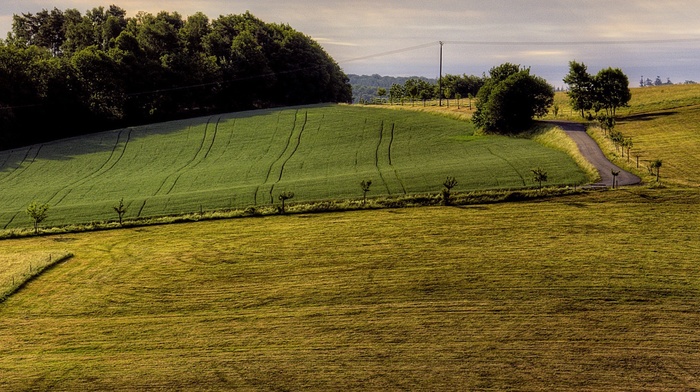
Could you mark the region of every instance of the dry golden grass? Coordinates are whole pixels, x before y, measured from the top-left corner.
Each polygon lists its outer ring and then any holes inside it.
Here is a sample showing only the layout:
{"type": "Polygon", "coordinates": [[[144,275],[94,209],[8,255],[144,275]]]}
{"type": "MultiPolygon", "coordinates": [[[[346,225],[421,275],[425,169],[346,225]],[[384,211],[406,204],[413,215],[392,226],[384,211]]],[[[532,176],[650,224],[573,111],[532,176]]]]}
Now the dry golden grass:
{"type": "Polygon", "coordinates": [[[700,305],[700,224],[697,213],[700,197],[694,190],[640,189],[611,191],[525,203],[508,203],[457,208],[425,208],[257,218],[130,229],[3,241],[3,252],[62,247],[76,256],[35,280],[0,306],[0,390],[492,390],[569,391],[688,390],[700,387],[700,316],[697,310],[700,305]]]}

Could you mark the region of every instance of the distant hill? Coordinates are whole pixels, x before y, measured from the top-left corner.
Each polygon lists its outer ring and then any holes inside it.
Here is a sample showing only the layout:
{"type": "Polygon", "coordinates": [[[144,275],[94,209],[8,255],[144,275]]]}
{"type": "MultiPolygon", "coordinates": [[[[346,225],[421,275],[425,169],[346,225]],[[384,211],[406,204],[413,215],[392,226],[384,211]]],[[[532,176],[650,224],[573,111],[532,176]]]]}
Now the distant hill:
{"type": "Polygon", "coordinates": [[[436,84],[438,79],[415,76],[405,77],[382,76],[377,74],[369,75],[364,75],[348,74],[353,95],[353,102],[356,103],[361,100],[370,101],[375,98],[377,98],[377,89],[381,87],[388,89],[394,84],[399,84],[403,85],[408,79],[420,79],[432,84],[436,84]]]}

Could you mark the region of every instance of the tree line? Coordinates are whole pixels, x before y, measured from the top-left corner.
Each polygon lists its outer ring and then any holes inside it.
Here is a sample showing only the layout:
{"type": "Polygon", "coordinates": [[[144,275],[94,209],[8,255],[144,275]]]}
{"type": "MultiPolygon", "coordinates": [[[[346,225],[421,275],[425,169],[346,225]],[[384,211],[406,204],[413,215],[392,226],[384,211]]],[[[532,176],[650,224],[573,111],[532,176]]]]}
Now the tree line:
{"type": "Polygon", "coordinates": [[[393,104],[402,104],[409,102],[414,105],[416,101],[421,101],[424,105],[428,100],[445,99],[465,99],[475,97],[485,80],[485,76],[481,77],[470,75],[454,75],[448,74],[439,79],[431,79],[423,77],[383,77],[378,75],[366,76],[352,75],[350,78],[356,102],[361,103],[370,103],[387,101],[393,104]]]}
{"type": "Polygon", "coordinates": [[[155,15],[142,12],[128,18],[124,9],[113,5],[107,8],[97,7],[82,14],[76,9],[43,11],[33,14],[14,15],[12,30],[5,40],[0,40],[0,148],[74,135],[113,127],[152,122],[203,114],[276,106],[328,102],[350,102],[352,94],[348,78],[334,60],[311,38],[285,24],[267,24],[249,13],[224,16],[211,20],[201,12],[185,18],[176,12],[163,11],[155,15]]]}

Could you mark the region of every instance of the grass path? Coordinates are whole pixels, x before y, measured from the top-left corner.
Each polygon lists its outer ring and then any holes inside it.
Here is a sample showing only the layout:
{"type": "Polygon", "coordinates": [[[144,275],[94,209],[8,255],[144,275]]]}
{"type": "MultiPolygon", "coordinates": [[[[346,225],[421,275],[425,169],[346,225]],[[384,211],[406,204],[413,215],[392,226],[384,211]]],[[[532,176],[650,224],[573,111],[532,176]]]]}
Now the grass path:
{"type": "Polygon", "coordinates": [[[694,190],[638,190],[610,191],[544,201],[450,208],[428,208],[243,219],[3,241],[4,252],[65,248],[76,257],[36,279],[0,306],[0,389],[125,390],[129,389],[246,390],[562,390],[687,390],[700,387],[700,317],[697,310],[700,305],[700,222],[697,213],[700,197],[694,190]]]}

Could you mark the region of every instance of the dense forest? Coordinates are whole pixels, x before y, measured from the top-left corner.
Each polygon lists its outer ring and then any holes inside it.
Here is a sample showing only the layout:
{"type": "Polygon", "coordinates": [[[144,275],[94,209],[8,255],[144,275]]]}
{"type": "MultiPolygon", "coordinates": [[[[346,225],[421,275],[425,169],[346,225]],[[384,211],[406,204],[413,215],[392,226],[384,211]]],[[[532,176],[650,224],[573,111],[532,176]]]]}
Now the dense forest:
{"type": "Polygon", "coordinates": [[[178,12],[161,12],[156,15],[141,12],[134,17],[127,17],[124,9],[113,5],[108,8],[97,7],[82,14],[76,9],[43,11],[35,14],[14,15],[12,30],[4,41],[0,39],[0,148],[4,148],[109,128],[211,113],[286,105],[326,102],[351,102],[352,93],[348,78],[333,59],[312,39],[287,25],[265,23],[249,13],[224,16],[211,20],[201,12],[184,19],[178,12]]]}

